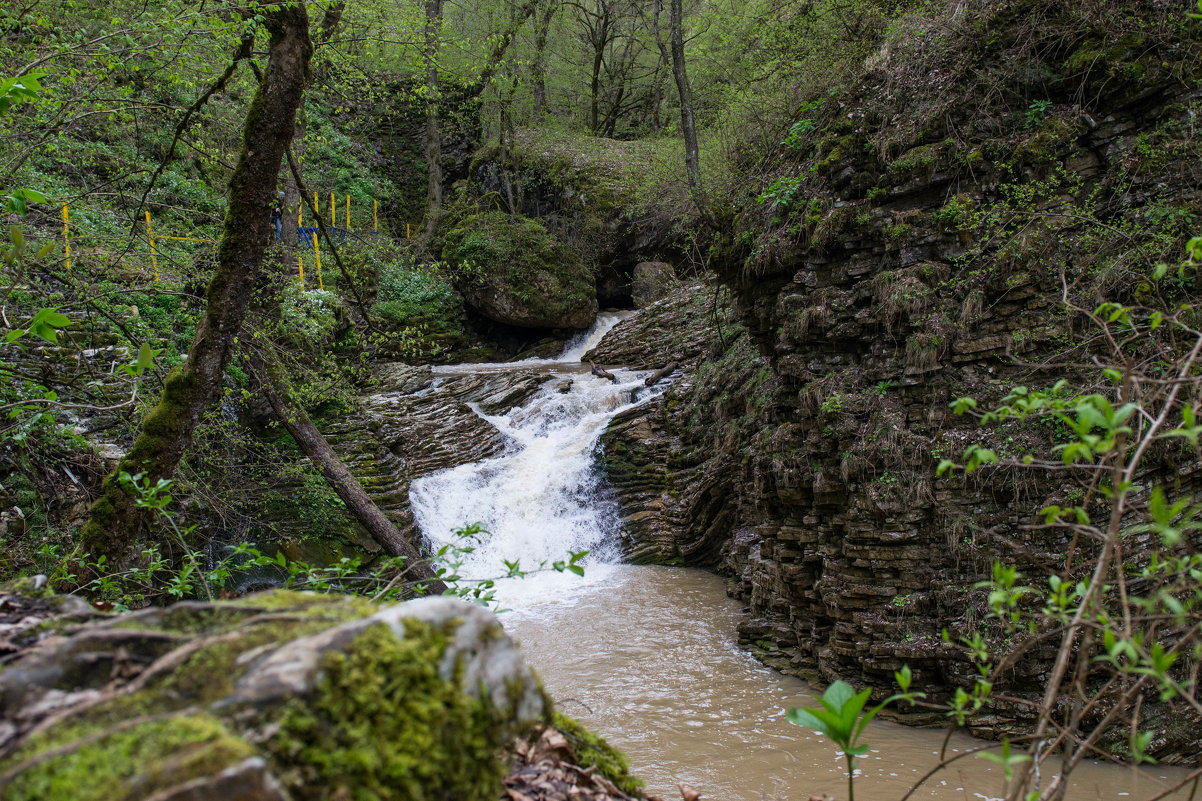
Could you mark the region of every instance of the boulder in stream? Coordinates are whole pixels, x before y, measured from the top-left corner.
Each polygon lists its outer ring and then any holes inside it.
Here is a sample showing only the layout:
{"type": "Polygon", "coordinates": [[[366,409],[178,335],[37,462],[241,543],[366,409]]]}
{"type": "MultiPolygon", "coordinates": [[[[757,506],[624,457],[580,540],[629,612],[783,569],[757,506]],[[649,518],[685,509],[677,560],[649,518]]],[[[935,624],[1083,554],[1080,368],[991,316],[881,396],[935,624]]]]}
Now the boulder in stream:
{"type": "Polygon", "coordinates": [[[503,324],[525,328],[550,328],[588,329],[598,310],[594,276],[577,254],[562,243],[538,221],[497,212],[485,212],[467,217],[446,236],[443,258],[456,269],[456,285],[470,308],[487,319],[503,324]]]}

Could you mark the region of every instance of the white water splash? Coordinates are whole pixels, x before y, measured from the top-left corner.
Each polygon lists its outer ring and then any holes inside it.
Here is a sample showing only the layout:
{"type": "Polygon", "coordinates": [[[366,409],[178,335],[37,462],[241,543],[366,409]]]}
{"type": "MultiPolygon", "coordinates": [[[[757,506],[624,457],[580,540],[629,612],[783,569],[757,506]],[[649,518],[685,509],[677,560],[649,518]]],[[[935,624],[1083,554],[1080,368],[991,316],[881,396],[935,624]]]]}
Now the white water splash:
{"type": "Polygon", "coordinates": [[[600,312],[589,330],[580,333],[568,341],[563,352],[555,359],[538,358],[534,357],[515,362],[493,362],[434,366],[432,369],[435,374],[498,373],[559,367],[577,366],[584,354],[598,345],[603,337],[620,322],[635,312],[630,311],[600,312]]]}
{"type": "MultiPolygon", "coordinates": [[[[429,474],[411,483],[410,503],[421,532],[438,546],[453,539],[452,530],[479,522],[489,533],[463,564],[462,574],[468,578],[492,578],[505,574],[505,562],[519,561],[523,569],[568,558],[569,552],[588,550],[585,580],[571,575],[542,574],[514,582],[502,582],[497,595],[508,603],[570,596],[574,590],[604,578],[606,566],[619,558],[616,540],[621,520],[616,502],[608,496],[595,464],[596,445],[607,423],[617,414],[659,393],[663,385],[646,389],[642,380],[646,372],[616,370],[617,383],[586,373],[557,372],[529,401],[503,415],[480,415],[510,439],[511,447],[506,455],[429,474]]],[[[569,346],[558,363],[566,367],[576,361],[621,318],[604,320],[569,346]]],[[[515,373],[542,366],[550,360],[506,365],[515,373]]]]}

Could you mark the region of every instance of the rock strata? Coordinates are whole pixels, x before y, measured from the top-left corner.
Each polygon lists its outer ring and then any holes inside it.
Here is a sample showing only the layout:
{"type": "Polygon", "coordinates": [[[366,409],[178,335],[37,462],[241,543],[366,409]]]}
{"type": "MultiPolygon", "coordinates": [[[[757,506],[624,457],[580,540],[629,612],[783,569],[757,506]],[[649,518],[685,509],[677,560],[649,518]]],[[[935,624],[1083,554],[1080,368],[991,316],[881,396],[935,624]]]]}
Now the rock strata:
{"type": "MultiPolygon", "coordinates": [[[[324,432],[333,447],[375,502],[409,538],[420,537],[409,506],[409,486],[414,479],[436,471],[502,454],[507,445],[505,437],[478,414],[500,414],[531,396],[551,376],[525,373],[487,372],[459,374],[434,374],[429,367],[417,367],[401,364],[384,364],[376,366],[377,391],[365,397],[358,412],[327,426],[324,432]]],[[[304,537],[304,521],[277,521],[276,529],[304,537]]],[[[359,543],[371,551],[375,546],[370,541],[359,543]]]]}
{"type": "MultiPolygon", "coordinates": [[[[605,462],[620,499],[633,558],[710,566],[730,576],[732,591],[750,604],[741,639],[771,665],[822,682],[843,679],[887,693],[897,669],[908,663],[918,686],[935,701],[972,682],[974,671],[964,651],[942,640],[980,631],[988,609],[978,585],[999,557],[1034,572],[1061,564],[1070,542],[1037,529],[1037,509],[1065,500],[1069,487],[1057,476],[981,471],[966,479],[937,480],[938,459],[959,457],[971,441],[1000,452],[1051,451],[1054,432],[1034,426],[984,430],[948,410],[952,399],[971,393],[984,408],[1015,386],[1049,385],[1065,373],[1040,366],[1079,359],[1088,337],[1060,303],[1062,268],[1087,309],[1104,297],[1133,301],[1132,241],[1113,231],[1136,231],[1140,249],[1174,261],[1186,229],[1155,224],[1145,211],[1168,204],[1202,205],[1197,140],[1186,134],[1189,108],[1199,96],[1168,75],[1149,44],[1145,78],[1096,87],[1086,121],[1067,95],[1053,94],[1050,117],[1037,127],[997,106],[931,110],[932,91],[900,88],[883,72],[871,73],[857,94],[829,103],[829,133],[781,168],[808,203],[785,209],[749,202],[717,264],[738,324],[724,330],[673,317],[685,302],[679,292],[639,312],[592,354],[597,360],[657,367],[679,357],[681,337],[698,343],[681,379],[659,399],[614,419],[604,437],[605,462]],[[638,328],[645,347],[628,346],[620,336],[638,328]]],[[[977,734],[1019,733],[1046,684],[1052,646],[1033,648],[996,689],[1005,697],[972,723],[977,734]]],[[[894,56],[937,61],[941,92],[958,97],[978,80],[952,47],[973,48],[969,14],[946,48],[894,56]]],[[[1159,761],[1198,761],[1193,712],[1149,712],[1161,728],[1152,748],[1159,761]]],[[[1202,491],[1202,465],[1191,458],[1158,465],[1184,496],[1202,491]]],[[[1020,41],[999,42],[1011,65],[1031,56],[1020,41]]],[[[990,644],[999,655],[1014,646],[1000,637],[990,644]]]]}

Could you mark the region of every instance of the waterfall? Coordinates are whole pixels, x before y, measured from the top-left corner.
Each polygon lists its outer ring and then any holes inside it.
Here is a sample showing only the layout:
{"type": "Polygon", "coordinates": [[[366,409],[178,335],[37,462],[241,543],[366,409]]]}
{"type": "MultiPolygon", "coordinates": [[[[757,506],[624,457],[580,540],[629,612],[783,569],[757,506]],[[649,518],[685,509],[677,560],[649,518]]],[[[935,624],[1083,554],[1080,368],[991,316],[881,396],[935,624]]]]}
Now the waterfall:
{"type": "Polygon", "coordinates": [[[626,315],[613,313],[599,315],[594,327],[572,341],[557,360],[537,359],[501,365],[456,365],[443,371],[500,372],[550,371],[552,376],[529,400],[503,414],[491,415],[472,409],[506,436],[511,446],[502,456],[445,470],[416,479],[410,487],[411,506],[422,533],[437,546],[455,539],[452,530],[478,522],[489,532],[464,562],[462,573],[466,578],[492,578],[505,574],[505,563],[517,561],[525,571],[541,563],[567,559],[569,552],[589,551],[584,582],[574,575],[542,574],[500,584],[497,596],[509,603],[551,597],[570,597],[576,588],[603,579],[607,566],[619,559],[616,537],[620,524],[618,505],[608,497],[596,467],[596,445],[607,423],[617,414],[657,394],[662,387],[646,388],[641,380],[646,373],[616,369],[617,383],[593,375],[580,366],[579,359],[626,315]]]}
{"type": "Polygon", "coordinates": [[[542,370],[560,368],[567,370],[578,369],[580,360],[586,352],[597,346],[606,334],[620,322],[633,314],[631,311],[599,312],[591,329],[580,333],[568,341],[563,352],[556,359],[549,359],[533,357],[518,362],[494,362],[435,366],[432,371],[436,374],[493,373],[518,372],[524,370],[542,370]]]}
{"type": "MultiPolygon", "coordinates": [[[[844,763],[828,739],[785,721],[787,707],[815,705],[811,692],[800,680],[772,672],[741,650],[734,635],[743,605],[728,598],[721,577],[691,569],[619,564],[615,541],[621,517],[596,468],[597,441],[613,416],[657,394],[661,387],[646,388],[635,371],[615,370],[616,384],[592,375],[578,361],[619,319],[607,316],[569,345],[560,359],[441,368],[444,373],[489,373],[493,382],[511,372],[517,382],[538,374],[547,380],[523,403],[496,416],[474,411],[508,438],[509,448],[501,456],[427,475],[410,484],[411,507],[424,534],[437,545],[453,540],[452,529],[478,521],[490,532],[464,561],[463,576],[486,579],[505,573],[504,562],[518,560],[528,570],[539,561],[565,559],[569,551],[590,550],[584,578],[552,572],[498,582],[496,599],[513,610],[502,619],[561,707],[624,750],[653,793],[669,797],[680,780],[695,786],[707,797],[743,801],[840,793],[845,785],[844,763]]],[[[864,732],[873,749],[861,759],[858,783],[867,798],[901,797],[946,749],[954,755],[980,746],[967,736],[912,729],[876,720],[864,732]]],[[[1069,799],[1140,798],[1160,791],[1173,768],[1158,768],[1157,776],[1084,763],[1074,774],[1069,799]]],[[[977,789],[1002,787],[1001,767],[970,759],[971,764],[922,787],[919,797],[943,801],[988,797],[977,789]]]]}

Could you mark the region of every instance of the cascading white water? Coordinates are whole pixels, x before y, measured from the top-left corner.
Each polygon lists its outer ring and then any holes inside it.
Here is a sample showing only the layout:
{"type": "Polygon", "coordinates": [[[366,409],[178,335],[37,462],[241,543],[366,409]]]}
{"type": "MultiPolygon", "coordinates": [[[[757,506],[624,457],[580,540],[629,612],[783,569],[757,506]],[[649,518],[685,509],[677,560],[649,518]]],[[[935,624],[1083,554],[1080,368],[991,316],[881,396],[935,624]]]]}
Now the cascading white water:
{"type": "MultiPolygon", "coordinates": [[[[505,455],[427,475],[410,485],[411,507],[424,534],[437,544],[451,541],[453,529],[478,521],[490,532],[463,564],[463,576],[487,579],[505,573],[504,562],[519,560],[526,570],[541,561],[564,559],[570,551],[589,550],[585,578],[549,572],[498,583],[498,599],[514,610],[503,619],[561,706],[627,752],[636,772],[647,778],[650,790],[668,797],[679,780],[698,786],[704,797],[743,801],[808,797],[828,792],[842,798],[846,767],[828,740],[785,722],[785,707],[815,703],[805,683],[762,667],[738,647],[733,633],[741,605],[726,598],[721,578],[700,571],[616,564],[619,512],[595,467],[597,441],[611,417],[661,391],[644,387],[638,373],[616,369],[617,384],[592,375],[578,361],[622,316],[604,314],[593,329],[571,342],[560,359],[435,368],[443,374],[515,373],[552,375],[528,401],[500,416],[476,412],[508,437],[512,445],[505,455]]],[[[856,770],[865,798],[899,798],[935,761],[942,747],[957,755],[978,743],[961,735],[944,744],[942,733],[873,721],[864,735],[873,748],[856,770]]],[[[1069,800],[1152,798],[1179,768],[1137,773],[1106,766],[1082,765],[1074,775],[1069,800]]],[[[940,801],[1000,801],[1004,780],[999,769],[980,760],[967,760],[924,785],[915,797],[940,801]]]]}
{"type": "Polygon", "coordinates": [[[592,327],[569,340],[560,356],[554,359],[547,359],[534,357],[515,362],[498,362],[446,365],[432,367],[434,374],[491,373],[502,373],[537,369],[578,367],[582,356],[597,345],[612,328],[633,313],[628,311],[599,312],[592,327]]]}
{"type": "MultiPolygon", "coordinates": [[[[489,533],[464,563],[462,573],[466,578],[491,578],[505,573],[505,563],[519,561],[523,570],[567,558],[570,552],[589,551],[585,584],[604,578],[604,566],[617,560],[615,537],[619,523],[617,505],[606,497],[594,464],[597,440],[612,416],[661,392],[663,387],[645,388],[642,373],[617,369],[615,383],[580,370],[579,359],[625,316],[621,313],[601,314],[593,328],[570,342],[559,360],[537,359],[503,365],[486,365],[493,372],[551,369],[553,376],[529,401],[503,415],[491,416],[476,411],[511,440],[511,450],[499,457],[442,471],[415,480],[410,489],[411,506],[422,532],[438,545],[454,539],[453,531],[471,523],[480,523],[489,533]]],[[[583,585],[577,577],[540,574],[503,585],[500,597],[512,604],[518,595],[529,599],[568,592],[583,585]]],[[[460,365],[443,369],[448,372],[482,372],[481,365],[460,365]]]]}

